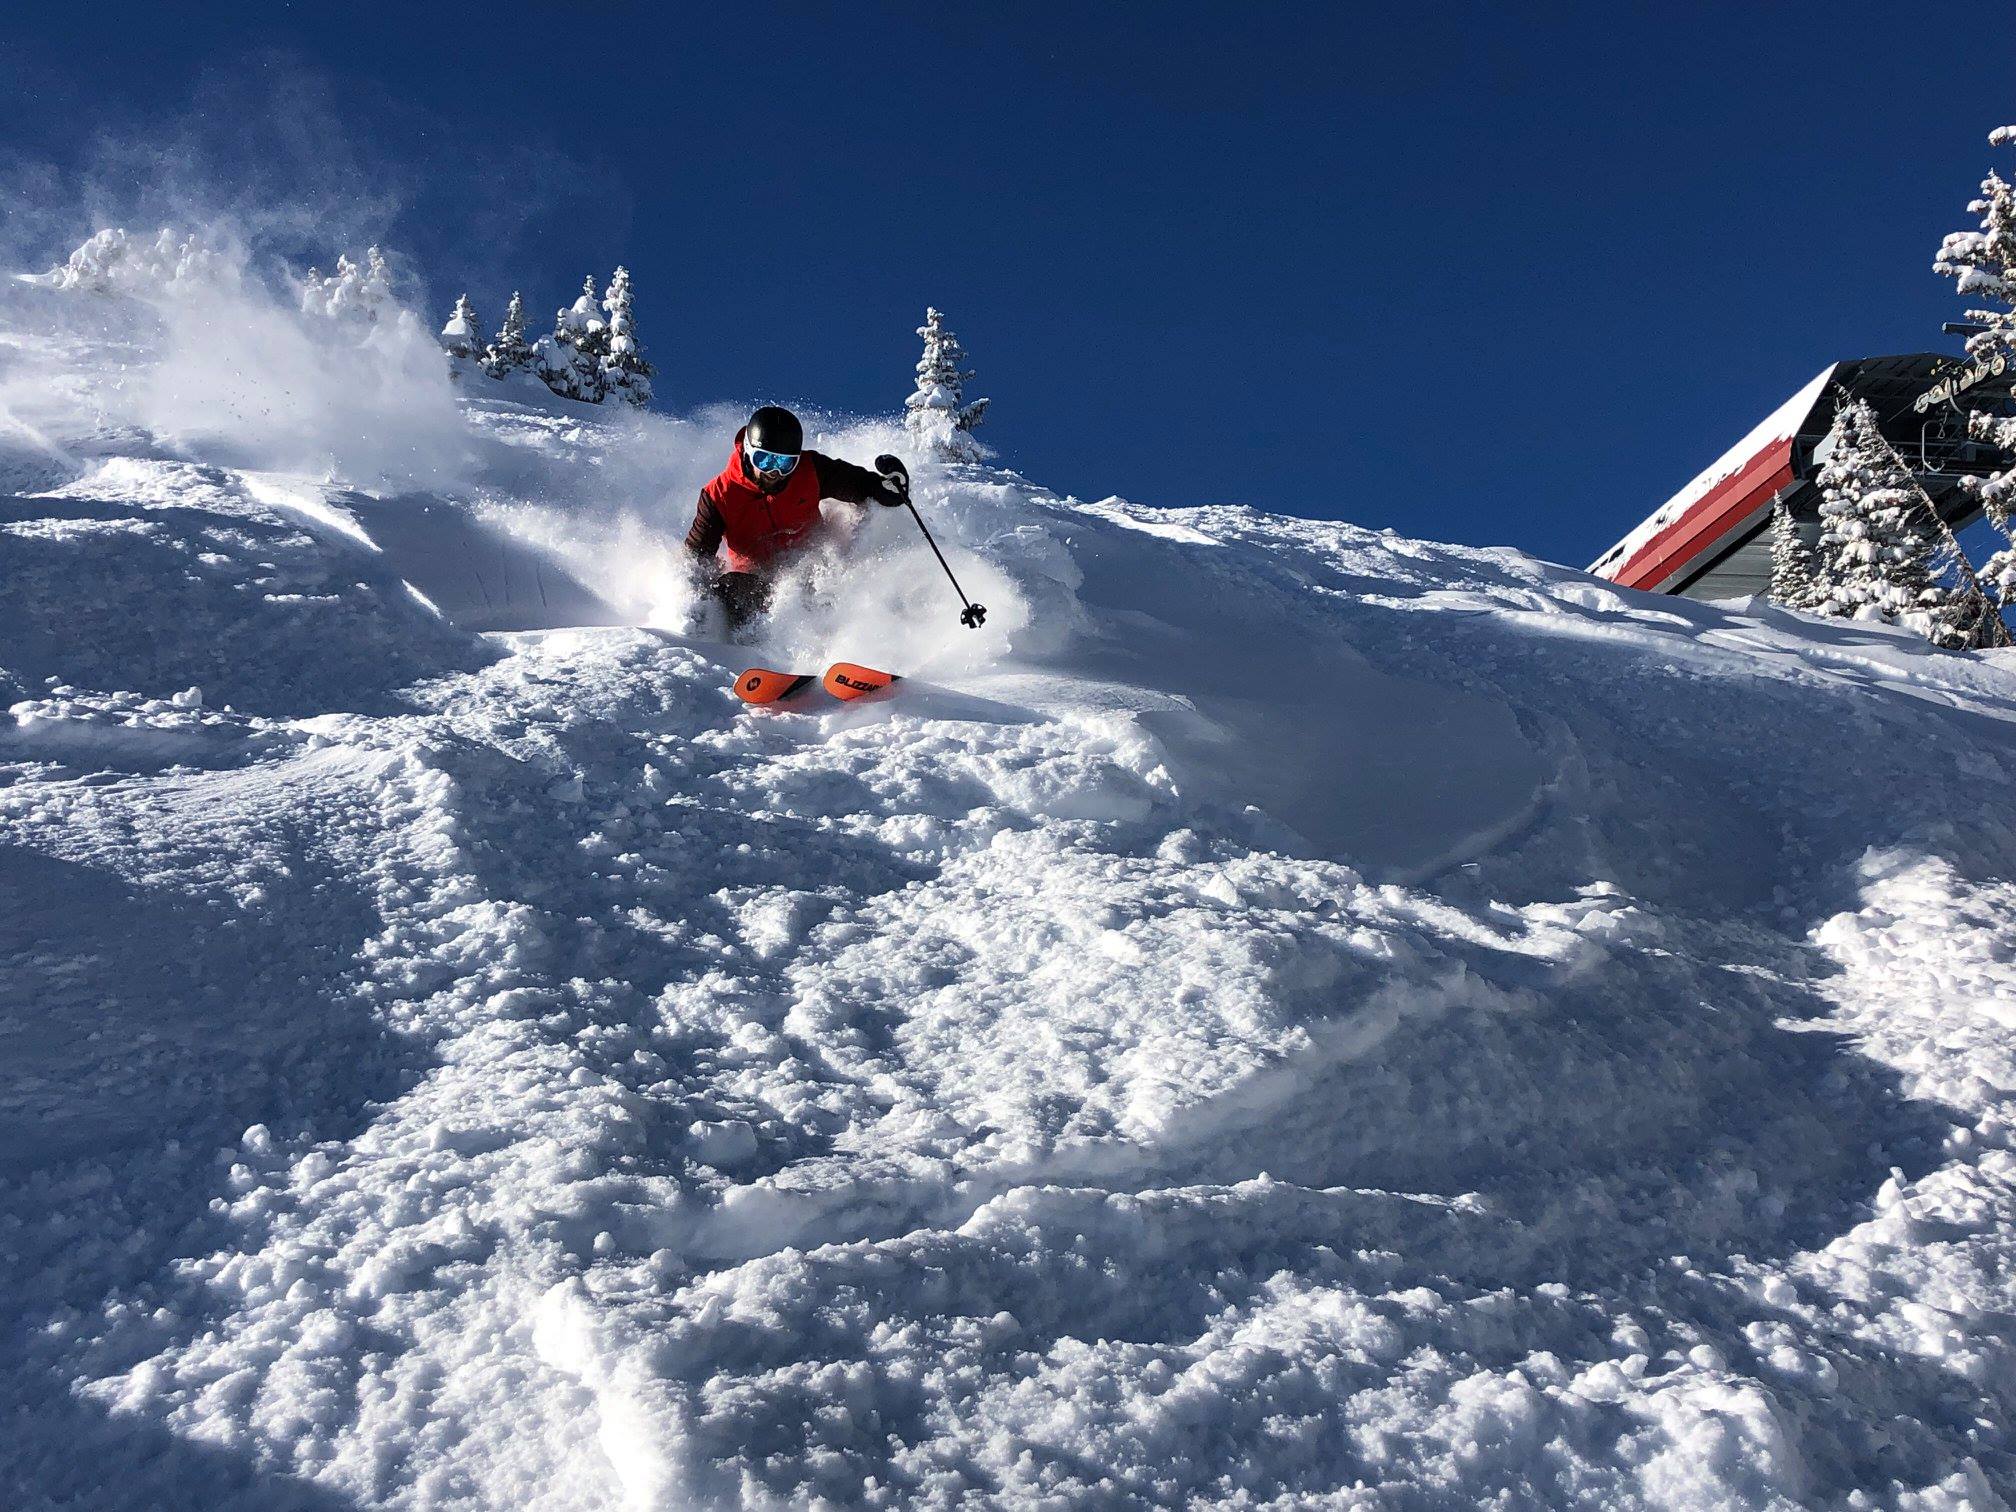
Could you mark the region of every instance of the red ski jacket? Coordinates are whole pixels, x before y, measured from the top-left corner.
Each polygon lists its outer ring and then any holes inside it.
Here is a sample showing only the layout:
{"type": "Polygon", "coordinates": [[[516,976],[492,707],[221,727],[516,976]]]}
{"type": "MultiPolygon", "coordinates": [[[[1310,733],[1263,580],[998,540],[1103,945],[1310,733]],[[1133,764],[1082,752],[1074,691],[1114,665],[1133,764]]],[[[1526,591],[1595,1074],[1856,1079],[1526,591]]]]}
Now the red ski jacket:
{"type": "Polygon", "coordinates": [[[899,503],[875,472],[807,450],[780,490],[767,495],[760,489],[748,467],[742,443],[744,433],[738,430],[728,466],[702,489],[684,545],[698,556],[709,559],[725,546],[726,568],[733,571],[752,571],[809,540],[820,528],[819,502],[826,497],[852,503],[899,503]]]}

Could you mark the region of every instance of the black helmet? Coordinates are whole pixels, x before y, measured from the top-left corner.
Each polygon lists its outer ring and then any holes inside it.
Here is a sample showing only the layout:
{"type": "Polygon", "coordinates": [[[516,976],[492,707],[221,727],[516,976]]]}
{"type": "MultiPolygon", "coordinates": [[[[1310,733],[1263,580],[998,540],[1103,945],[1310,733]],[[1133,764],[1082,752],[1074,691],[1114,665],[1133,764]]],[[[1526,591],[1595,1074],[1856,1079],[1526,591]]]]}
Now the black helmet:
{"type": "Polygon", "coordinates": [[[795,455],[804,450],[803,428],[798,418],[790,410],[774,405],[766,405],[756,409],[749,418],[745,433],[745,444],[753,450],[795,455]]]}

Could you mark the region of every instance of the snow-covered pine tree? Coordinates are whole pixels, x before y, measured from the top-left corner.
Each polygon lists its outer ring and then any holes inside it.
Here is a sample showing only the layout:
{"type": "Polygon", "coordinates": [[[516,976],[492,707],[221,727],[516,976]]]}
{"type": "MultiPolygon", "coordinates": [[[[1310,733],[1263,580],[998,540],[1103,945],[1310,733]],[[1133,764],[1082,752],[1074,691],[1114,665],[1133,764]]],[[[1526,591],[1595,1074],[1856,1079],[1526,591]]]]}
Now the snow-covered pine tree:
{"type": "Polygon", "coordinates": [[[450,317],[440,332],[439,339],[444,349],[453,357],[466,359],[478,357],[482,349],[480,322],[466,292],[459,297],[450,317]]]}
{"type": "MultiPolygon", "coordinates": [[[[1946,235],[1934,260],[1935,273],[1955,279],[1957,293],[1964,297],[1984,296],[1987,307],[1967,310],[1968,321],[1981,328],[1967,336],[1966,347],[1969,358],[1985,360],[2016,353],[2016,190],[1992,169],[1980,185],[1980,195],[1967,206],[1979,219],[1978,228],[1946,235]]],[[[1988,140],[1992,146],[2016,145],[2016,125],[1991,131],[1988,140]]]]}
{"type": "Polygon", "coordinates": [[[631,281],[626,267],[620,266],[615,271],[601,305],[607,314],[607,351],[600,361],[605,389],[638,406],[647,403],[652,395],[650,379],[654,371],[636,334],[631,281]]]}
{"type": "Polygon", "coordinates": [[[389,269],[380,248],[370,246],[362,264],[340,254],[334,276],[323,278],[317,269],[311,268],[302,286],[301,308],[304,314],[366,324],[375,323],[390,310],[396,309],[389,269]]]}
{"type": "Polygon", "coordinates": [[[583,292],[572,305],[557,311],[555,331],[534,345],[534,371],[557,395],[599,404],[607,393],[600,362],[608,350],[607,328],[598,311],[593,275],[585,278],[583,292]]]}
{"type": "Polygon", "coordinates": [[[311,267],[301,286],[301,313],[369,325],[397,306],[392,296],[392,270],[385,266],[385,254],[374,247],[365,251],[363,263],[352,262],[347,254],[337,256],[335,274],[327,279],[311,267]]]}
{"type": "Polygon", "coordinates": [[[1817,580],[1814,553],[1801,534],[1786,505],[1779,501],[1773,507],[1770,550],[1771,576],[1768,595],[1772,602],[1790,609],[1807,609],[1825,595],[1817,580]]]}
{"type": "Polygon", "coordinates": [[[482,359],[483,368],[492,378],[501,378],[512,372],[531,367],[533,363],[533,348],[526,340],[522,296],[514,290],[501,329],[484,351],[482,359]]]}
{"type": "MultiPolygon", "coordinates": [[[[2016,367],[2016,188],[1992,169],[1980,185],[1980,194],[1967,208],[1978,217],[1977,229],[1948,234],[1935,257],[1934,272],[1954,279],[1959,295],[1979,300],[1980,307],[1966,310],[1967,320],[1979,328],[1967,336],[1966,349],[1970,363],[2016,367]]],[[[1990,557],[1978,574],[1983,590],[1996,606],[1996,629],[2003,625],[1999,612],[2016,602],[2016,532],[2010,518],[2016,507],[2016,464],[1980,478],[1964,477],[1960,485],[1975,496],[1993,527],[2004,537],[2004,546],[1990,557]]],[[[2009,454],[2016,453],[2016,419],[2005,400],[1994,410],[1976,408],[1967,415],[1969,434],[2009,454]]],[[[1989,133],[1990,146],[2016,145],[2016,126],[2005,126],[1989,133]]],[[[2007,644],[2006,633],[1987,643],[2007,644]]]]}
{"type": "Polygon", "coordinates": [[[1929,572],[1943,597],[1931,611],[1925,634],[1936,644],[1947,649],[2009,647],[2013,642],[1997,603],[1971,563],[1952,528],[1892,442],[1873,426],[1868,432],[1887,459],[1893,475],[1903,479],[1919,504],[1912,523],[1929,528],[1933,543],[1929,572]]]}
{"type": "Polygon", "coordinates": [[[586,399],[584,376],[566,321],[567,310],[563,308],[557,313],[555,330],[532,345],[532,371],[554,393],[568,398],[586,399]]]}
{"type": "Polygon", "coordinates": [[[1951,579],[1942,603],[1934,610],[1927,634],[1932,643],[1946,649],[1975,649],[2010,645],[2008,629],[2001,617],[2000,606],[1966,556],[1949,525],[1933,510],[1928,496],[1925,507],[1938,520],[1939,532],[1934,565],[1935,577],[1943,583],[1951,579]]]}
{"type": "Polygon", "coordinates": [[[905,402],[905,425],[926,452],[946,461],[977,461],[983,453],[971,433],[980,423],[990,401],[984,398],[968,402],[963,397],[963,384],[976,375],[960,368],[966,356],[955,335],[944,326],[941,311],[927,307],[926,323],[916,331],[924,341],[924,354],[916,366],[917,386],[905,402]]]}
{"type": "Polygon", "coordinates": [[[58,289],[108,292],[121,289],[152,292],[185,280],[207,278],[222,282],[232,277],[232,265],[217,251],[206,246],[199,234],[184,236],[164,226],[150,242],[147,237],[130,235],[122,228],[103,228],[76,247],[65,262],[38,279],[58,289]]]}
{"type": "Polygon", "coordinates": [[[376,320],[395,303],[390,272],[380,248],[374,244],[368,248],[364,276],[360,284],[359,301],[372,320],[376,320]]]}
{"type": "Polygon", "coordinates": [[[1824,527],[1817,554],[1825,593],[1813,606],[1823,614],[1906,624],[1934,638],[1956,618],[1952,592],[1939,581],[1941,538],[1923,492],[1882,435],[1869,403],[1843,396],[1826,444],[1829,454],[1817,476],[1823,495],[1819,510],[1824,527]]]}
{"type": "Polygon", "coordinates": [[[562,317],[588,378],[588,384],[598,402],[605,390],[601,364],[609,351],[609,334],[607,324],[602,315],[593,275],[584,277],[583,292],[562,317]]]}
{"type": "MultiPolygon", "coordinates": [[[[1984,496],[1984,511],[1990,523],[2004,537],[2005,545],[1993,553],[1978,571],[1984,591],[1995,605],[1998,612],[2016,604],[2016,527],[2012,527],[2006,493],[1984,496]]],[[[2007,479],[2011,474],[2006,471],[1997,476],[2007,479]]]]}

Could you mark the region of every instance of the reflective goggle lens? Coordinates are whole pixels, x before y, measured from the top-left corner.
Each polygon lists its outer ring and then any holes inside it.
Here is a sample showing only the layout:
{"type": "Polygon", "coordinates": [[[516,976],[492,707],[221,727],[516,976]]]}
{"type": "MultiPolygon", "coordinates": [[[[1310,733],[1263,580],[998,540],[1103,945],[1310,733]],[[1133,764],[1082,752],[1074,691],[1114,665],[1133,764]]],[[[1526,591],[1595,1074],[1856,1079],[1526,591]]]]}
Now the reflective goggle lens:
{"type": "Polygon", "coordinates": [[[761,473],[788,474],[794,469],[798,461],[798,454],[774,452],[751,448],[749,454],[752,465],[761,473]]]}

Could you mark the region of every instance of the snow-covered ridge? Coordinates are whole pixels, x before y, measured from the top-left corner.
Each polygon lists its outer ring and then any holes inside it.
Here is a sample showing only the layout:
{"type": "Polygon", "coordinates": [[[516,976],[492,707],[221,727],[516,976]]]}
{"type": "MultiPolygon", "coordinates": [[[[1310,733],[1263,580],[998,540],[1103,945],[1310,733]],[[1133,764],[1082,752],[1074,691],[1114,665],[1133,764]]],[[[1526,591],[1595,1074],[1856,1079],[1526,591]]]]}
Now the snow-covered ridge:
{"type": "MultiPolygon", "coordinates": [[[[576,414],[533,393],[457,402],[438,371],[411,375],[437,480],[389,482],[342,408],[189,430],[127,403],[110,351],[157,350],[158,330],[19,285],[0,314],[61,335],[60,372],[0,377],[0,1318],[0,1480],[9,1504],[174,1507],[1114,1504],[1441,1505],[1991,1505],[2008,1494],[2016,838],[2008,825],[2016,687],[2007,658],[1935,654],[1902,632],[1641,597],[1531,559],[1238,510],[1077,503],[995,468],[918,465],[919,497],[989,625],[970,634],[904,515],[879,512],[790,580],[762,647],[713,640],[675,570],[685,508],[726,447],[731,418],[576,414]],[[892,699],[756,714],[727,691],[748,659],[812,669],[843,653],[910,674],[892,699]]],[[[903,445],[898,427],[825,418],[821,444],[853,457],[903,445]]]]}

